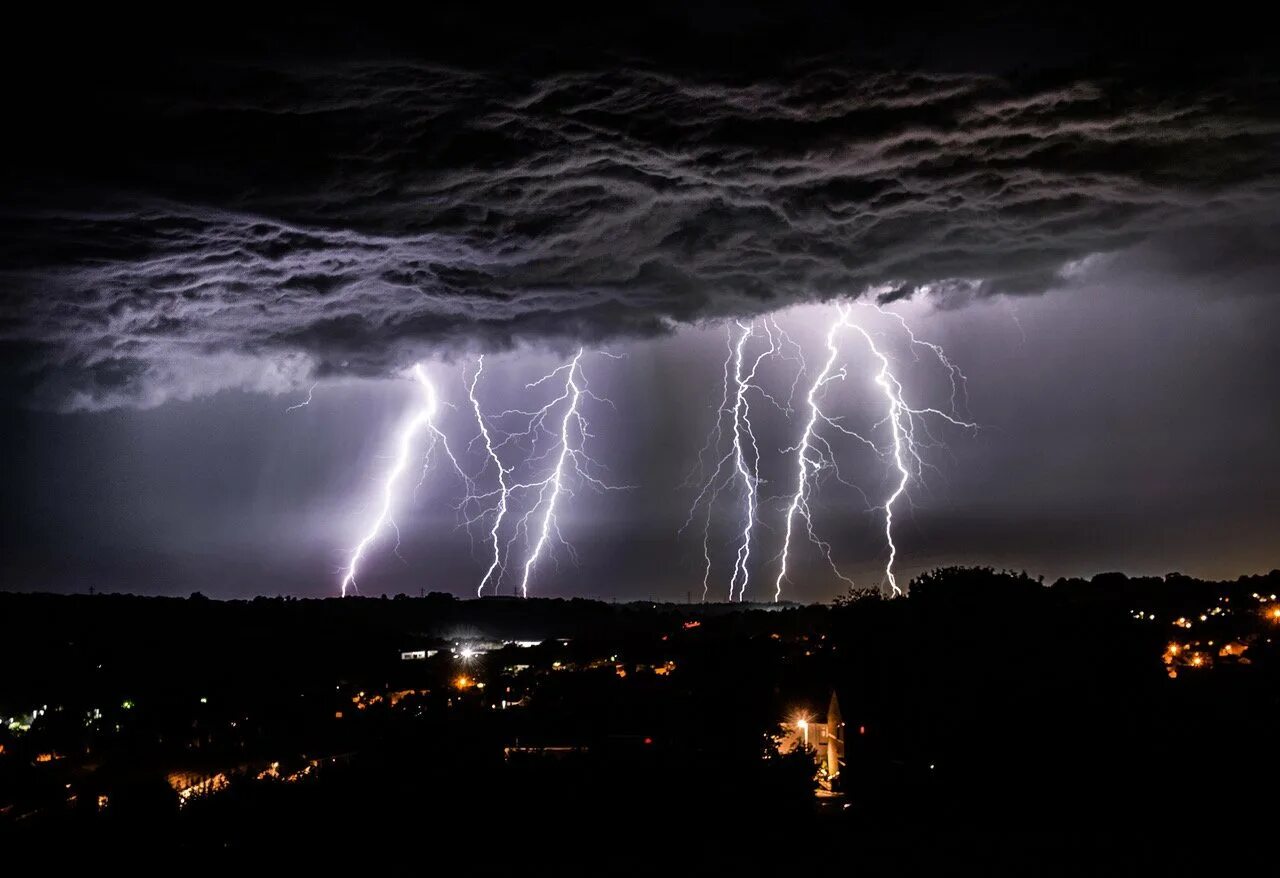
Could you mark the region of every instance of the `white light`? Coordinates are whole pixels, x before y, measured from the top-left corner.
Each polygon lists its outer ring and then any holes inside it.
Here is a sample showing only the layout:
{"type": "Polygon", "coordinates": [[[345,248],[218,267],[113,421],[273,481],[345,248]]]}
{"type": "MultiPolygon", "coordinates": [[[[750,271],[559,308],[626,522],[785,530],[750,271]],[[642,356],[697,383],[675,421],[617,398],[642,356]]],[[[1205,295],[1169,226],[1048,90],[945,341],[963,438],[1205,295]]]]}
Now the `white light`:
{"type": "Polygon", "coordinates": [[[425,399],[422,405],[402,427],[396,442],[396,451],[393,464],[384,477],[379,511],[362,538],[352,551],[341,581],[341,592],[344,597],[350,589],[355,589],[358,568],[368,547],[384,528],[389,526],[396,530],[398,547],[399,532],[392,516],[394,504],[401,480],[408,467],[414,438],[424,430],[431,436],[432,442],[427,451],[428,456],[438,441],[441,445],[456,471],[468,484],[469,480],[462,471],[449,448],[445,436],[433,425],[438,405],[435,390],[421,366],[417,363],[411,372],[424,391],[425,399]]]}
{"type": "MultiPolygon", "coordinates": [[[[580,348],[573,357],[543,376],[525,385],[526,391],[563,377],[563,391],[544,405],[534,410],[508,409],[486,419],[481,410],[476,391],[483,364],[482,358],[467,389],[488,458],[498,468],[498,485],[494,490],[478,494],[471,483],[461,508],[468,510],[464,516],[467,526],[491,514],[487,543],[491,546],[491,560],[476,590],[479,596],[492,583],[495,594],[506,572],[506,562],[514,545],[523,538],[530,544],[522,571],[519,593],[526,597],[533,569],[548,551],[550,541],[560,542],[573,557],[573,548],[563,539],[558,522],[559,508],[565,497],[573,498],[575,487],[584,486],[600,491],[627,490],[625,486],[610,485],[597,474],[605,468],[589,456],[587,445],[592,438],[587,417],[583,412],[584,398],[613,407],[612,402],[593,393],[580,365],[585,350],[580,348]],[[527,465],[553,460],[548,474],[536,480],[518,482],[510,479],[516,465],[504,465],[498,455],[507,444],[532,443],[527,465]],[[505,546],[500,545],[500,533],[514,498],[530,496],[534,498],[530,507],[511,525],[505,546]],[[499,426],[503,418],[524,417],[522,430],[508,431],[499,426]],[[547,426],[557,405],[564,404],[564,412],[556,417],[558,430],[547,426]],[[555,443],[551,449],[543,452],[538,444],[543,436],[555,443]]],[[[602,356],[621,359],[603,351],[602,356]]]]}
{"type": "Polygon", "coordinates": [[[504,466],[496,451],[490,431],[482,412],[476,394],[476,387],[484,367],[484,359],[482,355],[478,360],[477,370],[468,388],[468,394],[488,457],[496,467],[498,475],[497,504],[490,530],[490,539],[492,550],[492,559],[477,588],[477,596],[481,596],[486,586],[496,573],[498,577],[494,584],[496,592],[502,576],[505,571],[502,564],[499,540],[499,533],[507,511],[510,490],[507,480],[512,468],[504,466]]]}
{"type": "MultiPolygon", "coordinates": [[[[885,567],[885,575],[895,596],[903,593],[892,570],[898,550],[893,537],[894,508],[897,502],[904,494],[912,476],[908,461],[913,462],[918,469],[924,465],[915,440],[915,418],[925,415],[934,415],[954,425],[975,429],[977,425],[957,418],[933,408],[914,409],[905,402],[903,387],[892,372],[889,359],[878,347],[870,334],[861,325],[853,324],[853,328],[864,337],[873,355],[881,364],[873,380],[885,397],[888,410],[884,420],[889,424],[892,439],[891,458],[899,476],[897,483],[882,507],[885,511],[885,536],[889,549],[889,554],[885,567]]],[[[944,365],[951,365],[943,358],[944,365]]],[[[917,343],[913,335],[912,342],[917,343]]]]}
{"type": "Polygon", "coordinates": [[[569,402],[561,422],[559,454],[552,475],[542,484],[539,498],[541,502],[549,485],[550,490],[537,539],[526,560],[521,581],[521,595],[527,597],[529,580],[533,569],[546,544],[555,521],[556,507],[563,490],[563,480],[565,465],[571,454],[570,435],[572,423],[577,420],[580,434],[586,431],[577,412],[582,390],[574,377],[583,351],[580,347],[568,366],[564,396],[569,402]]]}
{"type": "Polygon", "coordinates": [[[780,599],[782,585],[788,574],[788,563],[795,517],[798,513],[805,519],[809,541],[819,547],[835,575],[852,587],[855,583],[838,570],[832,557],[830,545],[817,537],[810,512],[809,497],[814,477],[824,468],[835,466],[830,447],[816,432],[820,421],[831,426],[866,443],[865,439],[840,426],[821,411],[817,396],[829,382],[844,380],[847,374],[844,367],[834,369],[839,350],[836,344],[837,330],[848,325],[849,307],[842,304],[837,306],[837,319],[830,326],[826,336],[827,360],[811,385],[805,398],[810,412],[799,444],[783,451],[795,450],[797,458],[797,482],[787,512],[783,546],[780,555],[780,566],[775,582],[775,602],[780,599]]]}

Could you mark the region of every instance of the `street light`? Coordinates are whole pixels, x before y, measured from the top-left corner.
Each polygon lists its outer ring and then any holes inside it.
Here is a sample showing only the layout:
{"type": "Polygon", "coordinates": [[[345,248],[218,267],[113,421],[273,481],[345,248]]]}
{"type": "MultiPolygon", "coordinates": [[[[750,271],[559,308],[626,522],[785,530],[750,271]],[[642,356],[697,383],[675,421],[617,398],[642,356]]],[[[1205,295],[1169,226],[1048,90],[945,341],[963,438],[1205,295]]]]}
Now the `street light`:
{"type": "Polygon", "coordinates": [[[807,749],[809,745],[808,730],[808,721],[803,718],[797,721],[797,727],[803,732],[804,744],[805,748],[807,749]]]}

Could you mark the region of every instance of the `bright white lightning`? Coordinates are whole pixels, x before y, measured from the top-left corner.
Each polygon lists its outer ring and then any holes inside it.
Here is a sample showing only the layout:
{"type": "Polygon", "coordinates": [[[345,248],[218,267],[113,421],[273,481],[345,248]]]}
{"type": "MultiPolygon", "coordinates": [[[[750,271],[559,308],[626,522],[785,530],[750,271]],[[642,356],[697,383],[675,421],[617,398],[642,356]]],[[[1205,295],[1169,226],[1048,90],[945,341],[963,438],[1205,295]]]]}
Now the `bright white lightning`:
{"type": "MultiPolygon", "coordinates": [[[[710,526],[716,500],[720,491],[728,482],[720,483],[720,475],[726,463],[732,455],[731,451],[718,459],[711,476],[704,481],[690,509],[689,515],[680,532],[689,526],[700,504],[706,499],[707,508],[703,529],[703,543],[704,569],[702,599],[705,603],[709,593],[710,577],[712,569],[712,560],[710,552],[710,526]]],[[[725,415],[733,413],[728,406],[730,392],[730,368],[739,345],[745,341],[746,332],[742,333],[738,344],[733,343],[731,334],[727,336],[727,353],[723,368],[722,400],[717,409],[715,423],[699,456],[696,472],[705,472],[705,457],[708,450],[718,454],[723,437],[723,423],[725,415]]]]}
{"type": "MultiPolygon", "coordinates": [[[[524,387],[531,391],[562,379],[562,391],[539,408],[528,410],[512,408],[487,417],[482,411],[477,391],[483,359],[467,389],[481,434],[474,441],[483,443],[488,459],[498,468],[498,486],[493,490],[478,494],[472,485],[461,507],[471,510],[465,515],[467,526],[490,515],[487,543],[491,550],[489,565],[476,591],[479,596],[490,585],[496,593],[507,571],[507,558],[523,537],[529,550],[521,569],[520,593],[527,597],[529,584],[539,562],[548,555],[553,540],[559,542],[574,559],[573,547],[560,534],[558,516],[565,499],[574,497],[574,484],[602,491],[626,490],[607,483],[598,473],[605,469],[586,450],[592,437],[584,405],[587,400],[614,407],[610,401],[593,393],[583,371],[584,350],[579,349],[574,357],[524,387]],[[511,525],[504,545],[502,541],[503,523],[513,518],[511,513],[531,495],[532,499],[511,525]],[[525,452],[522,461],[502,463],[508,445],[525,452]],[[517,469],[543,470],[541,476],[515,477],[517,469]],[[503,426],[516,418],[520,428],[509,431],[503,426]]],[[[600,352],[602,356],[618,359],[622,357],[600,352]]]]}
{"type": "Polygon", "coordinates": [[[836,339],[840,329],[848,326],[849,306],[841,304],[837,306],[837,319],[829,326],[825,341],[828,354],[821,369],[809,387],[805,398],[809,413],[799,444],[783,451],[796,451],[797,475],[795,490],[787,507],[784,541],[780,554],[780,566],[775,583],[774,601],[780,600],[782,585],[788,574],[788,563],[796,515],[804,518],[809,540],[821,549],[836,576],[850,585],[854,585],[852,580],[840,573],[832,559],[830,545],[818,537],[814,528],[809,502],[814,479],[824,468],[836,466],[830,447],[817,431],[820,423],[831,424],[847,434],[866,442],[863,438],[842,427],[820,409],[819,396],[829,383],[846,379],[847,371],[844,367],[834,368],[840,351],[836,339]]]}
{"type": "Polygon", "coordinates": [[[893,532],[895,505],[905,496],[912,478],[918,477],[926,465],[919,449],[926,446],[916,439],[917,420],[926,437],[931,440],[925,416],[937,417],[953,425],[976,429],[976,425],[954,414],[962,401],[967,408],[966,377],[939,345],[918,338],[900,314],[872,305],[867,307],[898,322],[913,347],[927,348],[948,372],[951,384],[952,414],[932,408],[913,408],[905,401],[903,387],[892,371],[890,360],[876,344],[870,332],[851,318],[851,306],[840,303],[826,336],[827,357],[805,395],[809,414],[798,444],[782,451],[796,453],[796,482],[787,507],[783,546],[779,554],[780,567],[775,582],[775,600],[780,599],[783,582],[787,579],[797,516],[804,519],[807,538],[820,549],[836,576],[852,586],[854,582],[839,571],[832,558],[830,545],[816,535],[809,504],[818,476],[830,469],[837,480],[849,486],[839,473],[833,448],[821,431],[829,427],[864,444],[892,463],[895,478],[892,491],[883,503],[874,508],[885,510],[884,532],[889,552],[884,574],[894,594],[902,594],[893,570],[898,551],[893,532]],[[847,378],[847,366],[835,366],[839,357],[838,334],[845,328],[858,332],[866,341],[879,366],[873,379],[888,405],[887,415],[875,425],[889,424],[890,442],[886,451],[823,410],[820,399],[827,385],[847,378]]]}
{"type": "MultiPolygon", "coordinates": [[[[547,482],[550,486],[550,495],[546,501],[539,534],[525,561],[521,583],[521,595],[527,598],[530,575],[547,542],[555,517],[557,502],[561,494],[565,464],[571,452],[570,439],[570,425],[578,417],[578,405],[582,392],[574,377],[583,352],[580,348],[568,366],[565,391],[569,401],[561,421],[559,453],[552,473],[547,482]]],[[[579,422],[579,432],[585,431],[585,425],[579,422]]],[[[539,504],[543,501],[545,486],[539,497],[539,504]]]]}
{"type": "Polygon", "coordinates": [[[424,456],[424,479],[431,452],[439,442],[456,471],[466,479],[448,446],[445,436],[435,425],[434,421],[438,408],[436,390],[418,363],[412,370],[412,374],[423,390],[425,400],[401,428],[397,436],[392,466],[384,475],[378,512],[361,539],[352,550],[341,579],[341,592],[344,597],[350,589],[357,590],[357,574],[361,563],[370,545],[387,526],[391,527],[397,533],[397,551],[399,546],[399,532],[393,517],[393,509],[400,484],[411,459],[414,439],[425,431],[432,440],[424,456]]]}
{"type": "MultiPolygon", "coordinates": [[[[851,327],[863,336],[880,366],[873,380],[884,396],[888,410],[882,423],[888,423],[891,435],[890,456],[897,474],[896,484],[882,506],[885,512],[885,536],[889,551],[885,567],[885,576],[895,596],[904,593],[897,583],[893,568],[898,552],[893,536],[894,509],[896,503],[905,493],[913,473],[907,461],[914,462],[917,474],[924,465],[915,436],[916,419],[928,415],[936,416],[956,426],[977,430],[977,425],[933,408],[913,408],[904,400],[903,387],[892,371],[889,357],[881,351],[868,331],[858,323],[850,323],[851,327]]],[[[908,328],[907,332],[913,344],[925,344],[937,353],[941,362],[952,371],[953,382],[958,371],[952,367],[939,347],[918,341],[908,328]]],[[[877,308],[880,313],[893,314],[877,308]]],[[[901,321],[899,314],[892,315],[901,321]]]]}
{"type": "Polygon", "coordinates": [[[700,506],[706,504],[706,514],[703,524],[703,548],[704,570],[702,600],[706,600],[709,591],[712,562],[710,547],[710,520],[719,495],[734,483],[740,483],[743,505],[741,514],[742,527],[729,584],[729,600],[742,600],[750,579],[750,561],[754,527],[758,519],[758,502],[760,453],[751,418],[750,391],[754,390],[784,413],[790,413],[789,403],[785,407],[755,382],[761,365],[769,357],[780,356],[780,343],[794,344],[770,319],[762,324],[768,347],[755,355],[748,366],[746,347],[750,339],[756,335],[756,324],[737,323],[739,332],[735,339],[731,330],[727,340],[727,353],[723,368],[722,398],[714,425],[699,456],[698,469],[704,472],[707,452],[719,453],[725,433],[725,418],[729,419],[730,448],[718,458],[709,478],[702,483],[681,532],[690,525],[700,506]]]}
{"type": "MultiPolygon", "coordinates": [[[[555,434],[554,464],[546,477],[540,481],[511,484],[510,490],[534,490],[538,498],[518,523],[512,542],[521,531],[527,534],[530,520],[542,510],[536,537],[526,556],[520,586],[522,596],[527,597],[530,578],[553,536],[563,545],[569,546],[559,532],[558,507],[563,496],[573,496],[573,489],[565,482],[572,473],[588,486],[601,491],[626,490],[625,486],[610,485],[591,471],[602,468],[587,454],[586,445],[592,435],[581,405],[584,397],[613,407],[611,402],[592,393],[582,372],[581,363],[584,352],[581,347],[570,360],[541,378],[525,386],[531,390],[564,374],[564,385],[561,394],[536,411],[519,413],[530,418],[529,429],[520,434],[536,437],[538,431],[546,431],[545,422],[556,405],[564,404],[564,411],[555,434]]],[[[552,454],[551,450],[529,459],[535,461],[549,458],[552,454]]]]}
{"type": "Polygon", "coordinates": [[[744,524],[733,575],[730,582],[729,597],[734,600],[734,585],[738,584],[737,600],[742,600],[749,581],[750,570],[749,565],[753,529],[757,516],[760,453],[751,419],[750,402],[746,392],[753,386],[761,361],[777,352],[776,344],[770,325],[766,322],[765,329],[769,344],[768,349],[757,355],[748,373],[743,375],[743,349],[746,339],[755,333],[754,324],[748,325],[735,351],[735,380],[738,388],[735,397],[733,445],[735,468],[742,483],[745,506],[743,513],[744,524]],[[748,468],[743,438],[744,432],[750,443],[752,462],[748,468]]]}
{"type": "Polygon", "coordinates": [[[508,478],[511,473],[511,468],[504,465],[496,451],[492,435],[482,411],[475,391],[485,364],[483,356],[478,360],[477,370],[468,387],[468,394],[488,457],[497,469],[498,476],[497,503],[490,529],[490,542],[492,549],[492,559],[477,588],[477,596],[481,596],[486,587],[496,574],[500,580],[503,571],[502,553],[499,541],[499,535],[508,507],[510,488],[508,478]]]}
{"type": "Polygon", "coordinates": [[[941,346],[935,343],[920,339],[915,334],[910,325],[901,314],[876,305],[871,305],[878,313],[895,319],[907,335],[912,345],[927,348],[932,352],[940,364],[948,371],[951,387],[951,410],[953,414],[959,411],[958,397],[963,397],[964,409],[968,409],[967,379],[963,372],[950,360],[941,346]]]}
{"type": "Polygon", "coordinates": [[[747,565],[750,553],[751,535],[755,518],[756,483],[754,473],[747,468],[742,438],[744,419],[750,415],[745,412],[748,383],[743,374],[744,347],[747,339],[754,333],[754,324],[745,325],[738,323],[742,332],[735,347],[734,360],[734,380],[737,387],[734,397],[732,428],[732,452],[735,471],[742,484],[745,505],[743,531],[729,585],[729,601],[735,598],[735,587],[741,573],[744,589],[749,577],[747,565]]]}

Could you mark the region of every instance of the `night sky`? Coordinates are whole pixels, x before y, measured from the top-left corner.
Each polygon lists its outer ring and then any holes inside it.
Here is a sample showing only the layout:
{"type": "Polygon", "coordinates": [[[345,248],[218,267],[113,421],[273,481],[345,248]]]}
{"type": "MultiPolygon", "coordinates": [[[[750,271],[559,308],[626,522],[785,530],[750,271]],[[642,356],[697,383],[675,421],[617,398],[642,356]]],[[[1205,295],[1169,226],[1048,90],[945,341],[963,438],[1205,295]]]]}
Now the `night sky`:
{"type": "MultiPolygon", "coordinates": [[[[531,595],[682,599],[702,596],[701,525],[677,535],[698,490],[685,486],[716,415],[728,337],[750,322],[784,328],[809,365],[778,357],[762,369],[761,388],[794,407],[789,418],[757,397],[760,511],[748,598],[771,598],[806,388],[822,361],[824,333],[841,301],[881,339],[913,401],[948,409],[948,373],[866,302],[895,311],[966,373],[969,430],[941,423],[898,515],[898,579],[944,564],[996,564],[1052,577],[1109,571],[1230,577],[1280,566],[1280,470],[1273,451],[1280,422],[1280,81],[1264,25],[1223,6],[1214,20],[1121,14],[1101,7],[1032,14],[1012,5],[979,17],[801,2],[768,13],[752,5],[700,3],[501,12],[476,2],[379,15],[220,9],[204,23],[113,13],[87,18],[16,14],[4,58],[7,157],[0,175],[0,331],[5,479],[0,589],[332,596],[351,548],[367,527],[397,431],[422,395],[404,371],[421,361],[445,404],[438,424],[479,484],[490,482],[465,386],[486,354],[479,394],[487,412],[526,407],[537,395],[524,387],[580,348],[591,387],[591,452],[623,492],[576,490],[557,516],[565,540],[536,570],[531,595]]],[[[440,468],[398,494],[399,556],[389,529],[372,546],[359,580],[361,593],[473,592],[485,568],[484,525],[459,527],[460,482],[440,468]]],[[[884,583],[883,497],[893,481],[884,459],[843,441],[836,454],[848,486],[827,479],[813,500],[814,520],[841,573],[869,587],[884,583]]],[[[849,371],[823,405],[882,442],[884,410],[868,350],[846,335],[839,360],[849,371]]],[[[783,597],[825,601],[846,587],[808,545],[797,556],[783,597]]],[[[739,503],[728,494],[712,515],[712,600],[726,596],[739,503]]]]}

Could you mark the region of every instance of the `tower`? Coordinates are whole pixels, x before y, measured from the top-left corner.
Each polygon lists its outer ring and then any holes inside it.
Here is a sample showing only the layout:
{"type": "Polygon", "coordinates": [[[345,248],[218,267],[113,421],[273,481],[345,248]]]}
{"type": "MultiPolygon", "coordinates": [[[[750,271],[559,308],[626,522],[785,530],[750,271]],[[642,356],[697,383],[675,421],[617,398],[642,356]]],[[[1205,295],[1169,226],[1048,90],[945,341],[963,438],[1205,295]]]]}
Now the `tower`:
{"type": "Polygon", "coordinates": [[[827,716],[827,742],[826,765],[828,778],[833,779],[839,775],[845,755],[845,724],[843,720],[836,692],[832,690],[827,716]]]}

